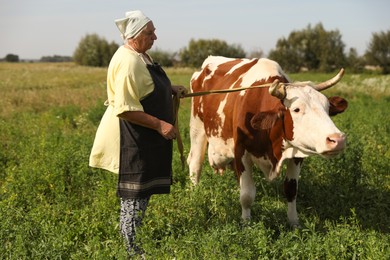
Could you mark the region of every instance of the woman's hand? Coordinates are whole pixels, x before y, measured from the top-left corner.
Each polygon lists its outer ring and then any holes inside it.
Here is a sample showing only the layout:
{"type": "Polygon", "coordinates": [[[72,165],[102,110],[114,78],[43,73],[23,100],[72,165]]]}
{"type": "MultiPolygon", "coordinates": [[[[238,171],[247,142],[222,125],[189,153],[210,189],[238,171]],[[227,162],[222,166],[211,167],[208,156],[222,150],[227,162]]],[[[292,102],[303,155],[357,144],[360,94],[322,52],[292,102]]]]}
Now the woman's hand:
{"type": "Polygon", "coordinates": [[[177,132],[175,127],[172,125],[162,120],[160,120],[160,124],[157,130],[164,138],[168,140],[175,139],[176,137],[177,132]]]}
{"type": "Polygon", "coordinates": [[[164,138],[168,140],[175,139],[176,137],[177,131],[175,127],[171,124],[148,114],[142,111],[127,111],[117,116],[128,121],[135,124],[139,125],[156,130],[159,134],[161,134],[164,138]]]}
{"type": "Polygon", "coordinates": [[[172,85],[172,89],[173,93],[177,95],[181,98],[185,97],[183,96],[188,93],[188,91],[184,86],[178,85],[172,85]]]}

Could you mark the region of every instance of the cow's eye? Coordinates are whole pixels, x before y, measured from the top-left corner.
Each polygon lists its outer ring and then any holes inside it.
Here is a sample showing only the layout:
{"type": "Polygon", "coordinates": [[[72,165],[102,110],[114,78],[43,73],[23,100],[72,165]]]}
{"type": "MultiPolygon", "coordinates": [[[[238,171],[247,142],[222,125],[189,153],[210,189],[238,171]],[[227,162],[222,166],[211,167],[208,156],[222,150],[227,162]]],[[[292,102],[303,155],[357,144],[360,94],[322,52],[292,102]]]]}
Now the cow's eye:
{"type": "Polygon", "coordinates": [[[300,111],[300,109],[299,108],[295,108],[293,111],[296,113],[299,113],[300,111]]]}

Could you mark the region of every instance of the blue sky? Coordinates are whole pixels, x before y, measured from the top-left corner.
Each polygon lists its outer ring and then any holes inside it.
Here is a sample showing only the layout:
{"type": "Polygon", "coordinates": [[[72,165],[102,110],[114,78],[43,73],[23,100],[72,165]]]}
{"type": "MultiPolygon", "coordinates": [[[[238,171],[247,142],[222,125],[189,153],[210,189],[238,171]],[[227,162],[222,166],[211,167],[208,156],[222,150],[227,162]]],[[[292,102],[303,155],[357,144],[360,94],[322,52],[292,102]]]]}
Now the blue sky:
{"type": "Polygon", "coordinates": [[[38,59],[44,56],[60,55],[71,56],[82,38],[87,34],[95,33],[111,42],[122,43],[119,33],[113,21],[124,16],[125,11],[139,9],[153,20],[158,38],[153,48],[168,51],[177,51],[187,46],[190,39],[219,39],[231,44],[239,44],[247,53],[260,49],[266,54],[275,47],[278,39],[288,36],[292,31],[306,28],[309,24],[313,26],[321,22],[326,30],[339,30],[346,47],[346,53],[352,46],[360,54],[364,54],[373,32],[390,31],[390,0],[384,0],[273,0],[264,1],[260,0],[198,0],[194,1],[176,0],[63,0],[0,0],[0,59],[10,53],[18,55],[22,59],[38,59]]]}

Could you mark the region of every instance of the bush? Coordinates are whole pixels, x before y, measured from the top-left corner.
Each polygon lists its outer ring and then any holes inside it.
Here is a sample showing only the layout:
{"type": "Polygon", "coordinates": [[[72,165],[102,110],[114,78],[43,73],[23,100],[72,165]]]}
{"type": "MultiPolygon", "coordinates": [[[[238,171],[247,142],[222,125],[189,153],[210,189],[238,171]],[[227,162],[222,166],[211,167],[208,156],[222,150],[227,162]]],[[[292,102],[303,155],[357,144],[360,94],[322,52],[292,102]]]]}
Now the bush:
{"type": "Polygon", "coordinates": [[[104,67],[108,66],[111,58],[119,46],[113,42],[109,44],[105,39],[100,37],[96,34],[90,34],[92,35],[87,35],[80,40],[79,44],[74,53],[73,58],[77,64],[87,66],[104,67]]]}
{"type": "Polygon", "coordinates": [[[156,50],[152,51],[147,52],[150,54],[154,61],[164,67],[171,67],[174,65],[175,59],[175,54],[170,53],[159,50],[156,50]]]}
{"type": "Polygon", "coordinates": [[[19,56],[14,54],[7,54],[5,58],[5,61],[10,62],[19,62],[19,56]]]}
{"type": "Polygon", "coordinates": [[[370,65],[377,65],[381,67],[382,69],[383,74],[389,74],[390,72],[390,30],[386,32],[373,33],[372,38],[366,51],[365,56],[370,65]]]}
{"type": "Polygon", "coordinates": [[[332,31],[326,31],[321,23],[319,23],[312,28],[310,25],[305,29],[291,32],[287,39],[283,38],[278,41],[275,50],[270,50],[269,58],[275,60],[280,63],[284,70],[288,72],[299,72],[302,68],[313,71],[331,72],[336,68],[344,67],[346,64],[346,58],[344,52],[344,44],[341,39],[341,35],[338,30],[332,31]]]}
{"type": "Polygon", "coordinates": [[[243,49],[238,45],[228,45],[225,41],[217,40],[218,39],[209,40],[201,39],[197,40],[191,39],[189,43],[188,47],[180,51],[179,55],[183,66],[194,67],[200,67],[205,59],[210,55],[231,57],[234,58],[242,58],[246,55],[243,49]]]}

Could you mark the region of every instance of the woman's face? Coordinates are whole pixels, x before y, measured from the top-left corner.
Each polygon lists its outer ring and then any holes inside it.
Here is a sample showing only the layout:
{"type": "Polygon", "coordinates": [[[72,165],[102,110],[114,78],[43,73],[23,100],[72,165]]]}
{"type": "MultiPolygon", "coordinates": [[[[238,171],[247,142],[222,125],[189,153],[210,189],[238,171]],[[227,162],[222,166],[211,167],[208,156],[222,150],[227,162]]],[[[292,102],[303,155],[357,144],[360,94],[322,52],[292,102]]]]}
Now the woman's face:
{"type": "Polygon", "coordinates": [[[134,46],[135,50],[141,53],[143,53],[150,49],[153,45],[154,41],[158,39],[155,33],[156,28],[154,26],[152,21],[149,21],[146,26],[140,33],[133,41],[134,46]]]}

